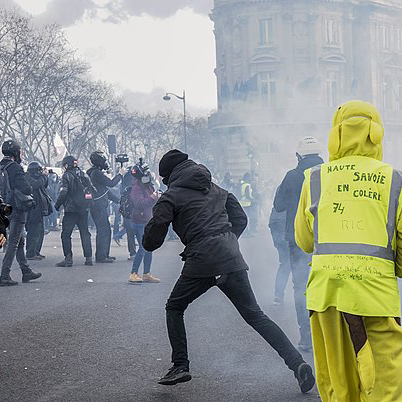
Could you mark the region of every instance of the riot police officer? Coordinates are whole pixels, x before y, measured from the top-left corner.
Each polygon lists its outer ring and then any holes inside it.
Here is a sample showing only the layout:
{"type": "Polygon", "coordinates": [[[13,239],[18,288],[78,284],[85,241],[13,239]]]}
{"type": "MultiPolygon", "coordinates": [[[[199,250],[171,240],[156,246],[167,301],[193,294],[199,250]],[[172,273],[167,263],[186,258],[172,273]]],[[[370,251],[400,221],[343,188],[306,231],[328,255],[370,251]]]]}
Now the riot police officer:
{"type": "Polygon", "coordinates": [[[96,244],[95,261],[98,263],[107,263],[114,262],[115,258],[109,256],[111,239],[111,231],[108,213],[108,208],[109,200],[119,203],[119,198],[113,195],[108,189],[115,187],[119,183],[126,172],[122,167],[120,171],[113,179],[108,178],[105,173],[109,168],[106,156],[102,151],[96,151],[91,154],[90,159],[92,166],[87,172],[95,189],[93,202],[90,208],[91,215],[96,227],[96,244]]]}

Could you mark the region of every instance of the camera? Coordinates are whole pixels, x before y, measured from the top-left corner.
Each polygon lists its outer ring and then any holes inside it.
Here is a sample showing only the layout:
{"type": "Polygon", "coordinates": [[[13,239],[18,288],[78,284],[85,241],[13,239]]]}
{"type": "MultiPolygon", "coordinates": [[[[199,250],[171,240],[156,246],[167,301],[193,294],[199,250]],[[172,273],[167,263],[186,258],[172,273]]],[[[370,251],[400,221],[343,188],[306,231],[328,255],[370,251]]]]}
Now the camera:
{"type": "Polygon", "coordinates": [[[8,204],[4,203],[0,203],[0,215],[5,216],[10,216],[12,212],[12,206],[8,204]]]}
{"type": "Polygon", "coordinates": [[[129,158],[127,154],[118,154],[117,156],[116,154],[115,161],[116,163],[120,163],[122,165],[127,162],[129,162],[129,158]]]}

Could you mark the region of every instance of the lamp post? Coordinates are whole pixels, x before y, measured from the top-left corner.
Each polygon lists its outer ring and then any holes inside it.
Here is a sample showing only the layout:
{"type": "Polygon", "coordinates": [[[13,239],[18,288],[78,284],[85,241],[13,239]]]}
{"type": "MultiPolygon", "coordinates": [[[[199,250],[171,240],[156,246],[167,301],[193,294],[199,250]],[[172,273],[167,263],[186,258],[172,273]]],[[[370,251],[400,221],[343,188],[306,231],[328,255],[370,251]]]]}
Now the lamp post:
{"type": "Polygon", "coordinates": [[[183,121],[184,141],[184,151],[187,152],[187,136],[186,117],[186,101],[185,90],[183,90],[183,95],[181,96],[178,95],[173,93],[167,92],[163,98],[163,100],[167,101],[171,101],[171,96],[174,96],[179,99],[183,101],[183,121]]]}

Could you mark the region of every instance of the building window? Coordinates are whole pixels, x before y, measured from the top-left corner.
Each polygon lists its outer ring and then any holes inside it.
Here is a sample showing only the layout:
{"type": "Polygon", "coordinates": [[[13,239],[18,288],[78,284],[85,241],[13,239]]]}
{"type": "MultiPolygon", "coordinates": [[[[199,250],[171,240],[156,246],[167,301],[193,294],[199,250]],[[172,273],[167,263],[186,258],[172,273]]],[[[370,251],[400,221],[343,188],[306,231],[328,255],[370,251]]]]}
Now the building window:
{"type": "Polygon", "coordinates": [[[272,72],[263,72],[259,74],[260,82],[260,86],[261,100],[262,106],[267,107],[271,107],[276,105],[276,100],[277,84],[272,72]]]}
{"type": "Polygon", "coordinates": [[[397,28],[396,31],[396,49],[399,53],[400,52],[402,51],[402,30],[401,28],[397,28]]]}
{"type": "Polygon", "coordinates": [[[402,111],[402,83],[400,82],[397,87],[396,100],[396,108],[398,111],[402,111]]]}
{"type": "Polygon", "coordinates": [[[390,46],[390,41],[389,28],[386,26],[382,25],[381,24],[379,28],[380,36],[380,42],[382,49],[387,50],[389,50],[390,46]]]}
{"type": "Polygon", "coordinates": [[[393,108],[392,101],[393,103],[392,94],[392,85],[389,85],[390,81],[386,82],[385,80],[382,84],[382,97],[383,109],[386,110],[392,110],[393,108]]]}
{"type": "Polygon", "coordinates": [[[326,44],[329,45],[339,45],[339,26],[337,22],[335,20],[331,19],[326,19],[325,22],[325,30],[326,44]]]}
{"type": "Polygon", "coordinates": [[[262,19],[259,21],[260,25],[260,44],[261,46],[265,46],[272,45],[274,41],[274,27],[273,20],[274,19],[271,18],[267,19],[262,19]]]}
{"type": "Polygon", "coordinates": [[[327,106],[330,107],[336,107],[338,104],[338,85],[335,73],[330,73],[326,81],[326,92],[327,106]]]}

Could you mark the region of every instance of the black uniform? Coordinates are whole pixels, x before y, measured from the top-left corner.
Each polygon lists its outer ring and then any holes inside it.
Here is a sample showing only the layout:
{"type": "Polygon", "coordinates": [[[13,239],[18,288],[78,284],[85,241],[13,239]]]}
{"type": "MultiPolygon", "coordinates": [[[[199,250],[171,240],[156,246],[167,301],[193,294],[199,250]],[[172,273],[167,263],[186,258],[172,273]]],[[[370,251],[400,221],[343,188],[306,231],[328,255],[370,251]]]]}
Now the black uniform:
{"type": "MultiPolygon", "coordinates": [[[[295,371],[304,360],[279,327],[264,314],[258,305],[249,282],[246,264],[239,249],[238,238],[247,226],[247,218],[236,197],[211,182],[211,174],[205,167],[189,160],[176,164],[169,176],[168,189],[161,197],[153,209],[153,217],[146,227],[143,242],[144,248],[149,251],[153,251],[162,245],[171,222],[175,231],[185,246],[183,253],[184,266],[181,274],[166,304],[167,324],[172,350],[172,361],[176,367],[182,367],[186,370],[189,364],[183,315],[188,305],[213,286],[218,286],[232,302],[246,322],[250,325],[278,352],[290,369],[295,371]]],[[[176,154],[180,151],[170,151],[176,154]]]]}
{"type": "Polygon", "coordinates": [[[27,177],[28,181],[32,188],[33,192],[33,196],[35,203],[35,208],[29,211],[26,225],[27,237],[26,258],[33,258],[36,256],[40,256],[40,252],[43,244],[44,234],[44,225],[43,221],[44,217],[50,215],[53,210],[45,190],[48,185],[48,180],[47,176],[41,173],[32,173],[28,172],[27,177]]]}
{"type": "Polygon", "coordinates": [[[309,256],[302,251],[297,245],[295,241],[294,228],[294,222],[297,211],[304,178],[304,171],[323,162],[322,158],[314,154],[306,156],[300,160],[297,167],[288,172],[276,192],[274,202],[274,207],[277,212],[286,212],[286,239],[289,245],[290,261],[294,291],[295,306],[299,328],[300,336],[299,347],[306,349],[310,349],[312,344],[311,337],[309,314],[306,308],[306,299],[305,294],[309,273],[309,256]]]}
{"type": "Polygon", "coordinates": [[[88,259],[92,258],[91,234],[88,229],[88,204],[84,202],[83,187],[92,187],[89,178],[77,166],[69,169],[62,175],[61,189],[55,205],[56,210],[59,210],[62,205],[64,206],[64,215],[62,223],[62,229],[61,236],[63,251],[66,260],[72,260],[72,248],[71,237],[75,224],[79,228],[80,235],[84,256],[88,259]]]}
{"type": "Polygon", "coordinates": [[[87,172],[95,189],[94,197],[94,201],[90,208],[91,214],[96,226],[96,245],[95,260],[99,262],[107,260],[109,258],[111,238],[111,231],[109,219],[108,208],[109,200],[119,203],[119,198],[111,193],[108,189],[115,187],[123,177],[119,174],[112,179],[108,178],[101,168],[97,166],[92,166],[87,172]]]}

